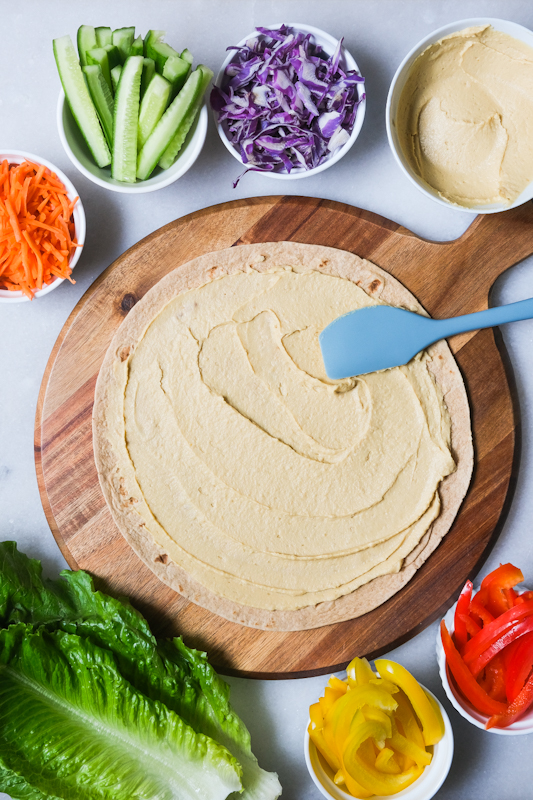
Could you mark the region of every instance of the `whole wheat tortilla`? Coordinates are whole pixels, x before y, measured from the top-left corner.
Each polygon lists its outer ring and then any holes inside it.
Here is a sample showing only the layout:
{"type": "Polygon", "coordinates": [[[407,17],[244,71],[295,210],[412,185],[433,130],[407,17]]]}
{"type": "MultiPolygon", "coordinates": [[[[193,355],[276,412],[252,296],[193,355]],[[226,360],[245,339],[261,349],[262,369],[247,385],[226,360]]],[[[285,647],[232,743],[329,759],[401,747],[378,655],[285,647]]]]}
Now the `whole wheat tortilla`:
{"type": "Polygon", "coordinates": [[[389,304],[426,314],[423,308],[409,291],[388,273],[368,261],[345,251],[315,245],[281,242],[238,246],[206,254],[178,267],[155,285],[130,312],[117,331],[108,349],[98,377],[93,414],[93,440],[96,465],[103,494],[120,531],[136,553],[160,580],[193,602],[231,621],[259,629],[285,631],[310,629],[355,618],[379,606],[404,587],[438,545],[451,526],[469,486],[473,467],[473,451],[468,400],[460,372],[447,344],[443,340],[429,348],[430,361],[428,366],[441,390],[451,418],[451,449],[458,468],[440,483],[441,511],[436,520],[404,562],[400,572],[380,577],[333,601],[290,611],[271,611],[241,605],[217,595],[192,578],[155,543],[135,509],[135,500],[128,496],[116,446],[117,432],[124,428],[122,409],[124,386],[122,365],[133,352],[148,326],[163,308],[178,295],[226,275],[253,270],[266,273],[274,267],[291,266],[314,270],[353,281],[369,295],[389,304]]]}

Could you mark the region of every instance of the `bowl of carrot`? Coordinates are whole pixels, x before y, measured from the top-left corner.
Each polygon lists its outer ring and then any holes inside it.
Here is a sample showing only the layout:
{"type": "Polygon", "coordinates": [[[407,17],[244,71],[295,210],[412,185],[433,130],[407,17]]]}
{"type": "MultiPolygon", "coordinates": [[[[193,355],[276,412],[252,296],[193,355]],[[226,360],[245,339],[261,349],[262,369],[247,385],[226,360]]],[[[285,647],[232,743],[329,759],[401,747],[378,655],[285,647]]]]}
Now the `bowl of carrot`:
{"type": "Polygon", "coordinates": [[[73,185],[64,173],[45,159],[23,151],[11,150],[0,153],[0,302],[23,302],[46,295],[66,279],[73,283],[71,272],[79,259],[85,239],[86,221],[82,204],[73,185]]]}

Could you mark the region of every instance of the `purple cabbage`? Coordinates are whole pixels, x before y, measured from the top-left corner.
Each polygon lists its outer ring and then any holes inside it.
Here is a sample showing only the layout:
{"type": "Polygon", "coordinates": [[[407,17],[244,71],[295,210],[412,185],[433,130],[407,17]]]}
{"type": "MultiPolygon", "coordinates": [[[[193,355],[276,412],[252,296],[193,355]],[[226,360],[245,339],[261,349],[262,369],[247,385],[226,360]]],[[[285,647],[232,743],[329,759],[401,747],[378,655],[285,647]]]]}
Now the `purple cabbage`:
{"type": "Polygon", "coordinates": [[[248,171],[273,171],[290,173],[293,168],[311,169],[322,163],[329,155],[348,141],[355,122],[358,105],[365,96],[358,97],[358,85],[365,81],[355,70],[345,72],[340,65],[342,39],[338,44],[334,53],[329,57],[313,43],[311,34],[295,31],[284,25],[274,31],[257,27],[258,36],[248,40],[245,46],[227,48],[235,51],[235,56],[225,70],[221,86],[215,86],[211,93],[211,104],[231,143],[236,146],[248,171]]]}

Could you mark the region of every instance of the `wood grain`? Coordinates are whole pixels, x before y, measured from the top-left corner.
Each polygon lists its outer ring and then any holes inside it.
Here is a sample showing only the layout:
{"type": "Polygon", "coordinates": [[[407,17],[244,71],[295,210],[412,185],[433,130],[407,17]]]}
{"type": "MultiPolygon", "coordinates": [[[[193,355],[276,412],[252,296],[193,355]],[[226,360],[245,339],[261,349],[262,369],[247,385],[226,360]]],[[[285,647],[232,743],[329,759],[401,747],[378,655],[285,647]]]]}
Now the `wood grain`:
{"type": "Polygon", "coordinates": [[[279,196],[235,201],[196,212],[165,226],[131,248],[104,272],[79,302],[65,324],[51,354],[41,386],[36,419],[35,456],[40,493],[50,527],[70,567],[91,571],[100,588],[130,597],[160,635],[183,634],[188,644],[207,650],[214,665],[224,672],[264,678],[291,677],[318,674],[341,668],[355,655],[375,656],[412,637],[440,615],[451,604],[466,578],[476,573],[498,536],[512,495],[518,462],[518,415],[511,372],[498,331],[486,330],[453,338],[450,342],[465,380],[471,406],[476,463],[471,488],[448,535],[408,585],[388,602],[359,619],[304,632],[268,632],[239,626],[189,602],[157,580],[131,550],[113,523],[100,490],[92,452],[91,418],[94,389],[98,371],[111,338],[131,307],[162,277],[172,269],[203,253],[245,243],[285,240],[338,247],[368,258],[403,282],[433,316],[442,317],[486,309],[492,284],[501,273],[533,252],[533,203],[504,213],[477,217],[463,236],[451,243],[426,242],[394,223],[363,210],[326,200],[279,196]]]}

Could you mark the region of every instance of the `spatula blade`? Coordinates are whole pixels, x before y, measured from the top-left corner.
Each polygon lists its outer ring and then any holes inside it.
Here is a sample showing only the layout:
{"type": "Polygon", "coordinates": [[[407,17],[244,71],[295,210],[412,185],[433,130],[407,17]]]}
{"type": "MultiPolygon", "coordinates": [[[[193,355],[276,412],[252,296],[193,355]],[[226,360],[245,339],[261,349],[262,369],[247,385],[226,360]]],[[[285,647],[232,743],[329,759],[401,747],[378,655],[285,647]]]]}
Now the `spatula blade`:
{"type": "Polygon", "coordinates": [[[327,375],[330,379],[335,380],[387,369],[405,364],[432,341],[429,330],[432,320],[415,313],[389,306],[372,306],[353,311],[333,321],[319,334],[319,341],[327,375]]]}

